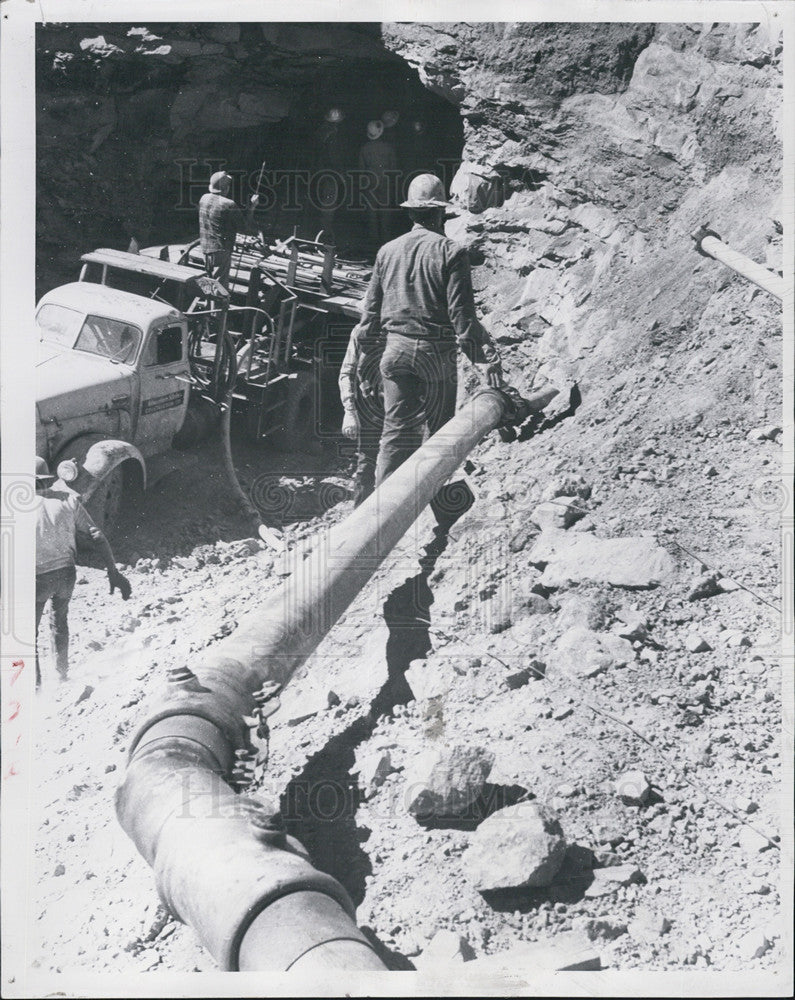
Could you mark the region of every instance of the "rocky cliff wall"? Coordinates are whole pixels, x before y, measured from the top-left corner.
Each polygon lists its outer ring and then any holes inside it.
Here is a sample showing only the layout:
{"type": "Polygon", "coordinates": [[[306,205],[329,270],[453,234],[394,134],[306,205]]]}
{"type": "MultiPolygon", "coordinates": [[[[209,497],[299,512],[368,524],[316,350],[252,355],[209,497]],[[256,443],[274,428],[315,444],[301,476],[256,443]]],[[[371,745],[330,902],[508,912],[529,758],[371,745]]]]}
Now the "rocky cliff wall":
{"type": "Polygon", "coordinates": [[[750,419],[777,406],[776,358],[780,353],[780,310],[775,302],[715,262],[698,257],[688,234],[707,221],[732,246],[773,269],[781,270],[781,201],[782,91],[780,38],[762,25],[395,25],[385,28],[386,42],[417,68],[424,83],[458,105],[465,122],[464,162],[452,188],[464,212],[447,230],[472,248],[479,302],[510,363],[520,370],[537,357],[547,374],[565,371],[583,384],[586,411],[605,421],[620,403],[623,421],[645,409],[647,424],[673,427],[686,420],[750,419]],[[714,366],[708,386],[698,384],[703,363],[714,366]]]}

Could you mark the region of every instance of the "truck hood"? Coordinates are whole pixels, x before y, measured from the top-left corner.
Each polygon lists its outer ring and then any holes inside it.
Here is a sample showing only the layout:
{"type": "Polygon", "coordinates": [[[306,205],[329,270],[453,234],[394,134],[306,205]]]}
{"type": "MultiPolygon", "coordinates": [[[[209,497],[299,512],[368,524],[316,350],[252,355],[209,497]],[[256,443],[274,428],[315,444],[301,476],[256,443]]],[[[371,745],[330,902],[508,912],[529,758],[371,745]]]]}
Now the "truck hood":
{"type": "Polygon", "coordinates": [[[45,342],[39,342],[39,356],[36,368],[37,386],[37,398],[40,410],[51,400],[71,394],[97,395],[92,391],[116,382],[128,382],[133,370],[130,366],[113,362],[99,356],[78,352],[45,342]]]}

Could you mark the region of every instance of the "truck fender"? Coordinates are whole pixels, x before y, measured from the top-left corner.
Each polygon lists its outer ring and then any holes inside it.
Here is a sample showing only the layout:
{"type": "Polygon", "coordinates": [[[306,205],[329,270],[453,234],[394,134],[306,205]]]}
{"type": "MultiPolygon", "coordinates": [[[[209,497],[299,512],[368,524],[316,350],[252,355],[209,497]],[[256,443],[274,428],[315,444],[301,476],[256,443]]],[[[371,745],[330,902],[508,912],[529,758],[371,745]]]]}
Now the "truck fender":
{"type": "Polygon", "coordinates": [[[69,484],[69,488],[80,494],[84,502],[89,499],[103,480],[118,466],[127,461],[132,460],[136,462],[141,472],[143,489],[146,489],[146,464],[141,452],[132,444],[118,440],[97,438],[91,434],[73,441],[59,453],[54,464],[57,469],[57,462],[67,458],[75,459],[79,470],[77,479],[69,484]]]}

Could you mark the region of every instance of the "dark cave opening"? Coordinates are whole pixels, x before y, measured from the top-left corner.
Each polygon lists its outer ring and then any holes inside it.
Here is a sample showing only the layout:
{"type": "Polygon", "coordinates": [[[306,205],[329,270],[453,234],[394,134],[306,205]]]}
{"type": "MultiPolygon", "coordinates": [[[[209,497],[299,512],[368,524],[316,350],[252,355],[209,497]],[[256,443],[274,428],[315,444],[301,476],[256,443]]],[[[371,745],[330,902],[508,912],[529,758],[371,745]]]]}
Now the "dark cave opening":
{"type": "Polygon", "coordinates": [[[145,28],[120,24],[46,24],[37,29],[37,221],[39,294],[58,283],[76,278],[80,254],[102,246],[126,250],[132,237],[140,247],[189,241],[198,235],[197,205],[211,174],[221,168],[233,173],[235,198],[243,204],[258,186],[261,199],[256,225],[267,235],[314,237],[330,220],[321,212],[323,173],[333,190],[335,243],[355,255],[369,251],[366,190],[362,192],[358,153],[367,140],[367,124],[391,109],[400,115],[390,137],[398,160],[389,180],[387,239],[409,228],[406,213],[398,208],[412,174],[432,169],[448,187],[462,159],[463,125],[457,107],[423,87],[417,71],[383,44],[380,24],[311,23],[173,24],[162,22],[145,28]],[[329,155],[326,115],[334,107],[344,118],[335,128],[334,151],[329,155]]]}

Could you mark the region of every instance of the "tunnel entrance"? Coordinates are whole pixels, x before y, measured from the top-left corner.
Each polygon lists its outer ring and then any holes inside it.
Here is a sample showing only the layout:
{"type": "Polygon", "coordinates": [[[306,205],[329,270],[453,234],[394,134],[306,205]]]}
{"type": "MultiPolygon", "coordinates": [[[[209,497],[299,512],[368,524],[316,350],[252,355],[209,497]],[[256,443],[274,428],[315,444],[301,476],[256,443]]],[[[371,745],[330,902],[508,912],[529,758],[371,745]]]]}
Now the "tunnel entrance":
{"type": "Polygon", "coordinates": [[[379,23],[137,23],[45,24],[37,26],[37,295],[76,277],[80,255],[101,246],[126,250],[133,237],[139,247],[190,241],[198,235],[197,204],[213,170],[227,169],[236,177],[235,197],[242,203],[256,186],[262,169],[262,205],[256,221],[267,235],[313,237],[331,221],[322,212],[319,176],[326,170],[325,198],[331,193],[334,233],[340,256],[371,251],[366,201],[357,198],[354,181],[368,124],[391,109],[400,115],[391,137],[397,160],[388,198],[388,238],[407,227],[406,213],[397,208],[412,171],[432,169],[448,187],[461,159],[464,132],[457,108],[423,86],[416,70],[385,46],[379,23]],[[332,131],[324,118],[335,107],[344,118],[332,131]],[[343,175],[343,189],[329,172],[343,175]]]}
{"type": "MultiPolygon", "coordinates": [[[[338,247],[340,255],[370,256],[381,242],[405,232],[411,223],[400,206],[411,178],[422,171],[437,173],[447,190],[461,162],[463,127],[457,108],[424,88],[415,70],[385,48],[379,57],[338,57],[306,61],[304,54],[284,55],[275,65],[265,52],[269,84],[278,89],[283,117],[254,126],[210,129],[196,134],[195,161],[180,161],[159,194],[159,207],[154,217],[153,242],[174,241],[176,233],[187,239],[185,208],[196,204],[213,170],[225,169],[234,176],[234,198],[242,205],[255,190],[261,195],[257,223],[265,235],[314,238],[321,233],[338,247]],[[398,115],[398,123],[385,131],[378,142],[392,145],[395,165],[387,167],[387,191],[373,195],[360,154],[368,142],[367,126],[391,111],[398,115]],[[370,230],[373,204],[387,211],[386,227],[380,240],[370,230]],[[328,122],[328,117],[340,117],[342,121],[328,122]]],[[[293,27],[300,39],[301,25],[293,27]]]]}

